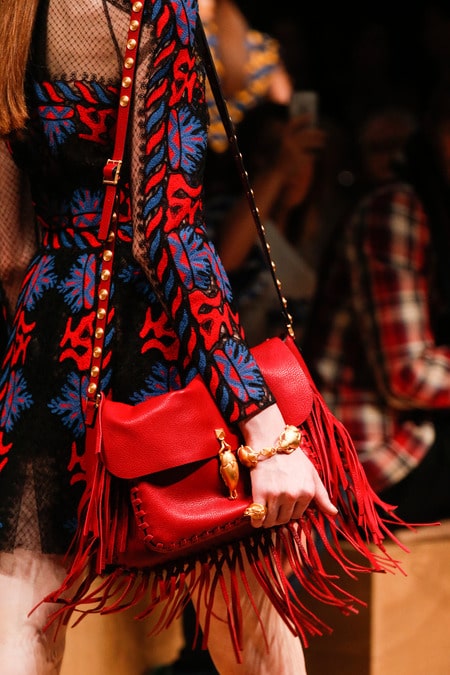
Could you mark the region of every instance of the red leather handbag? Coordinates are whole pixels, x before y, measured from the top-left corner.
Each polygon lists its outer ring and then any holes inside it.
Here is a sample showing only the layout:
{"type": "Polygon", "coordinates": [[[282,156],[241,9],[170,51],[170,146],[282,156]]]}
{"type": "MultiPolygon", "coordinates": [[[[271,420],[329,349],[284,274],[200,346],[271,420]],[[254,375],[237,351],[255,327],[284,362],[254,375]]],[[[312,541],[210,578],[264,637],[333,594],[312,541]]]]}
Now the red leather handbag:
{"type": "MultiPolygon", "coordinates": [[[[98,391],[99,378],[114,254],[114,221],[111,217],[125,141],[129,107],[120,107],[116,144],[113,157],[105,167],[106,197],[100,231],[105,247],[98,289],[99,301],[86,415],[86,453],[90,461],[86,491],[79,507],[79,526],[73,549],[73,561],[63,586],[45,600],[61,602],[61,608],[54,617],[66,622],[73,611],[114,612],[139,601],[147,592],[149,611],[162,601],[168,604],[157,629],[167,626],[187,599],[199,576],[205,593],[222,586],[217,581],[225,566],[235,578],[243,573],[243,555],[279,613],[297,636],[324,631],[326,626],[298,601],[290,579],[294,578],[315,597],[348,611],[359,603],[338,588],[335,577],[329,577],[320,562],[320,549],[326,548],[346,571],[391,569],[397,565],[383,549],[382,541],[389,532],[376,506],[387,508],[370,489],[348,434],[325,405],[310,376],[292,336],[270,339],[251,350],[288,424],[296,425],[301,432],[301,450],[309,455],[340,513],[332,519],[311,505],[301,519],[278,528],[254,530],[244,513],[251,501],[249,471],[242,467],[233,499],[220,473],[223,451],[234,454],[241,441],[237,430],[227,425],[200,376],[183,389],[158,396],[133,406],[111,400],[98,391]],[[347,559],[340,542],[350,542],[367,564],[356,566],[347,559]],[[92,582],[103,575],[103,584],[92,591],[92,582]],[[372,543],[380,547],[375,553],[372,543]]],[[[203,54],[229,136],[236,143],[231,121],[223,110],[224,104],[204,34],[200,26],[203,54]]],[[[239,661],[240,614],[230,610],[231,634],[239,661]]],[[[238,164],[269,259],[270,254],[243,166],[238,164]]],[[[141,21],[142,3],[133,3],[133,40],[137,37],[136,23],[141,21]]],[[[286,306],[276,283],[288,329],[292,333],[286,306]]],[[[239,594],[233,594],[230,604],[239,604],[239,594]]],[[[133,70],[127,66],[126,77],[133,77],[133,70]]],[[[234,155],[241,161],[237,147],[234,155]]]]}

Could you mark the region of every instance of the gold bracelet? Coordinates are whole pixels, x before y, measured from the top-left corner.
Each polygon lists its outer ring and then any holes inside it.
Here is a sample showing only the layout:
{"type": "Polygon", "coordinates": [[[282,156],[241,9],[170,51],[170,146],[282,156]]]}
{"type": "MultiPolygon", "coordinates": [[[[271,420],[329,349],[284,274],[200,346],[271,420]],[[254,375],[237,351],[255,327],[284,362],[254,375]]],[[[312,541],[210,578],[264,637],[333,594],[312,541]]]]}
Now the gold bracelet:
{"type": "Polygon", "coordinates": [[[255,452],[250,446],[242,445],[238,448],[237,453],[239,459],[242,464],[249,468],[254,468],[259,461],[267,459],[278,453],[281,454],[290,454],[300,446],[301,438],[301,433],[297,427],[293,425],[286,425],[285,430],[281,433],[274,446],[269,448],[264,448],[259,452],[255,452]]]}

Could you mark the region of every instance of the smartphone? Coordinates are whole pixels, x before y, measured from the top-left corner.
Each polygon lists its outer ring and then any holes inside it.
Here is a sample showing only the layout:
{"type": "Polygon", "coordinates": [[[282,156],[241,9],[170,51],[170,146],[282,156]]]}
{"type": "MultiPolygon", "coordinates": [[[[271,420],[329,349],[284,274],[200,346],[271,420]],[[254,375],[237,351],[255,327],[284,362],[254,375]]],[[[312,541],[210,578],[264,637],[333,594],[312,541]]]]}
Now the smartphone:
{"type": "Polygon", "coordinates": [[[318,122],[318,114],[319,100],[318,93],[314,91],[298,90],[293,92],[291,99],[289,108],[291,117],[302,115],[308,113],[311,118],[311,126],[316,126],[318,122]]]}

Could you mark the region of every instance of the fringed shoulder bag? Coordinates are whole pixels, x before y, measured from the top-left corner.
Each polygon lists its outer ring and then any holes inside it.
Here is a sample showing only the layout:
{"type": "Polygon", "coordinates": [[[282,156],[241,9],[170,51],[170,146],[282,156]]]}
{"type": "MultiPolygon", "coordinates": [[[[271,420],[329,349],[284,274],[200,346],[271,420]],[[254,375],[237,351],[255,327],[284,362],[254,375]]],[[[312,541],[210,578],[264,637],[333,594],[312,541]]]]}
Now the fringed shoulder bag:
{"type": "MultiPolygon", "coordinates": [[[[302,518],[272,529],[253,528],[249,520],[252,507],[248,465],[253,458],[236,455],[242,441],[237,430],[224,420],[200,375],[183,389],[159,395],[133,406],[109,399],[99,389],[103,348],[113,267],[116,218],[114,208],[122,158],[126,143],[130,105],[120,105],[114,153],[104,168],[105,200],[99,236],[105,242],[97,291],[98,302],[86,413],[86,456],[89,461],[86,489],[79,506],[79,526],[71,551],[74,557],[63,586],[45,599],[62,604],[51,619],[66,623],[73,613],[110,613],[148,599],[148,614],[156,605],[167,604],[157,628],[162,629],[184,610],[194,586],[202,589],[207,607],[212,608],[214,593],[227,592],[220,580],[225,567],[236,579],[244,574],[243,559],[287,624],[307,644],[307,634],[321,634],[327,627],[296,598],[295,583],[323,602],[333,604],[347,613],[360,602],[340,589],[335,577],[330,577],[321,565],[320,550],[328,550],[346,573],[392,570],[398,567],[382,547],[386,536],[393,537],[387,523],[395,520],[391,507],[381,502],[369,486],[348,433],[328,409],[311,378],[294,339],[291,322],[242,160],[203,29],[199,24],[200,49],[274,280],[286,326],[286,336],[269,339],[251,350],[294,436],[294,443],[311,459],[339,512],[335,519],[325,515],[311,504],[302,518]],[[351,562],[342,548],[344,541],[361,554],[362,565],[351,562]]],[[[124,103],[129,100],[133,75],[144,2],[135,2],[132,9],[131,26],[124,69],[124,103]]],[[[230,593],[229,627],[238,661],[242,647],[238,593],[230,593]]]]}

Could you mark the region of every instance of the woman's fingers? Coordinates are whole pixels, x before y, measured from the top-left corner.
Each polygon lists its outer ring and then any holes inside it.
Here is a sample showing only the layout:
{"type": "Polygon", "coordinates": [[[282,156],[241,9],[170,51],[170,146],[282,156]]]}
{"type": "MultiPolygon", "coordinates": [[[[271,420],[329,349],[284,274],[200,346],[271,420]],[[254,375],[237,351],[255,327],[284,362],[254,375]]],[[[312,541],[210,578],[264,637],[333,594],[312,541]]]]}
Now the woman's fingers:
{"type": "Polygon", "coordinates": [[[257,517],[251,519],[252,526],[267,528],[287,523],[289,520],[301,518],[311,502],[322,512],[332,517],[337,515],[338,511],[331,501],[327,491],[313,465],[305,455],[295,457],[296,453],[289,455],[278,455],[258,464],[258,468],[251,471],[256,480],[252,480],[254,502],[267,509],[267,513],[261,511],[257,517]]]}
{"type": "Polygon", "coordinates": [[[317,474],[316,483],[315,502],[318,508],[323,512],[331,516],[337,515],[338,511],[336,507],[331,501],[329,497],[328,493],[318,475],[317,474]]]}

